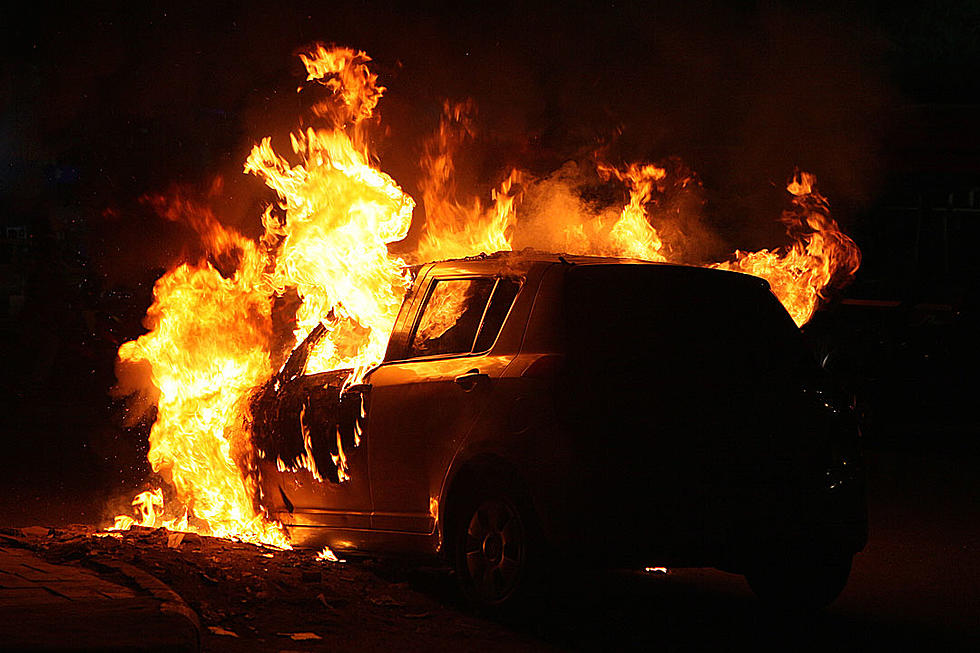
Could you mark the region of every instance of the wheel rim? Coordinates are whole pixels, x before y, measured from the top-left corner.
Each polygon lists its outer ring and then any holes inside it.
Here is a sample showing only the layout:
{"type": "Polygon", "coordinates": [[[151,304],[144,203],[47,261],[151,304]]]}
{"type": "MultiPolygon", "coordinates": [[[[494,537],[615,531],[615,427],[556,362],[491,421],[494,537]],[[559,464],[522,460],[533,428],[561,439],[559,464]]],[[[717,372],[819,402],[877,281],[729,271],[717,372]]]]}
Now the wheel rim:
{"type": "Polygon", "coordinates": [[[513,506],[502,500],[495,499],[485,501],[474,511],[466,531],[464,552],[466,567],[475,592],[483,601],[498,602],[506,599],[518,584],[524,568],[526,553],[526,539],[524,527],[519,514],[513,506]]]}

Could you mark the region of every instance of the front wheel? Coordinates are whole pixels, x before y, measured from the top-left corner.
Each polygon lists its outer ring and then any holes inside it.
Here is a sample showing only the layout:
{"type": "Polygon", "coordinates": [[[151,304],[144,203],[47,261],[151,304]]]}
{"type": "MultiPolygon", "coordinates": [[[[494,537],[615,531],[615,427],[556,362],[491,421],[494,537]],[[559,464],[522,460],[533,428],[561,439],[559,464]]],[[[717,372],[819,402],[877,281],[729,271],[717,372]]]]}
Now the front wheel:
{"type": "Polygon", "coordinates": [[[536,557],[536,540],[529,511],[524,504],[502,493],[485,492],[473,495],[461,505],[455,522],[454,535],[455,544],[454,567],[462,591],[469,601],[481,609],[500,614],[511,614],[528,596],[532,579],[533,561],[536,557]]]}
{"type": "Polygon", "coordinates": [[[837,552],[806,552],[797,551],[777,553],[767,559],[756,562],[745,576],[753,592],[768,606],[784,611],[805,611],[818,610],[832,603],[840,594],[846,585],[852,566],[852,554],[837,552]]]}

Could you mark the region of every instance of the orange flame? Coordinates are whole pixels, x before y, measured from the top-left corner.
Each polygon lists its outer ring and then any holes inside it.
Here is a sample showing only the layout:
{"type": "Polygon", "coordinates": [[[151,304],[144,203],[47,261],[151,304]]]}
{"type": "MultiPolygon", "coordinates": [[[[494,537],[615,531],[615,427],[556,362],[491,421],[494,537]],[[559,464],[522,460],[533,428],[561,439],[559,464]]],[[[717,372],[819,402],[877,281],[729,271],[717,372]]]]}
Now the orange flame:
{"type": "Polygon", "coordinates": [[[346,561],[341,559],[328,546],[324,546],[322,550],[316,555],[316,559],[319,561],[335,563],[342,563],[346,561]]]}
{"type": "Polygon", "coordinates": [[[629,193],[629,201],[623,209],[619,218],[608,233],[608,242],[606,252],[613,255],[662,262],[668,260],[661,252],[663,244],[655,228],[650,224],[646,208],[657,186],[663,182],[667,174],[666,170],[651,164],[642,165],[634,163],[622,171],[599,163],[599,171],[605,178],[614,177],[624,182],[629,193]]]}
{"type": "Polygon", "coordinates": [[[492,194],[492,205],[486,209],[476,197],[467,206],[458,202],[455,181],[455,161],[462,146],[475,135],[472,125],[473,102],[454,104],[445,102],[438,132],[426,141],[421,164],[423,175],[421,187],[426,217],[425,228],[417,248],[416,257],[419,262],[468,256],[510,250],[516,218],[516,186],[522,177],[517,170],[512,170],[508,176],[492,194]]]}
{"type": "Polygon", "coordinates": [[[308,72],[307,81],[315,81],[330,89],[339,102],[322,101],[314,106],[314,113],[321,117],[335,114],[339,108],[341,112],[341,124],[350,121],[356,123],[372,117],[379,101],[386,89],[377,84],[377,75],[371,73],[367,65],[372,59],[364,52],[341,47],[329,49],[319,43],[311,52],[298,55],[308,72]]]}
{"type": "Polygon", "coordinates": [[[125,530],[134,525],[150,527],[154,526],[157,520],[158,514],[162,513],[164,502],[161,488],[143,492],[134,497],[132,502],[137,518],[135,519],[128,516],[119,516],[115,518],[114,528],[118,530],[125,530]]]}
{"type": "Polygon", "coordinates": [[[294,167],[274,151],[268,137],[253,148],[244,169],[259,176],[279,195],[280,203],[264,212],[262,246],[221,226],[211,213],[183,204],[172,209],[172,214],[192,222],[215,255],[230,255],[238,260],[236,270],[226,277],[210,263],[180,265],[158,281],[148,317],[149,333],[120,347],[120,360],[149,362],[154,385],[160,390],[157,418],[151,430],[149,459],[154,470],[173,483],[179,501],[214,534],[285,545],[284,535],[254,508],[255,485],[251,475],[251,447],[246,426],[249,394],[274,373],[270,360],[272,303],[275,296],[293,289],[302,301],[296,313],[295,341],[300,342],[321,321],[329,332],[310,356],[306,372],[354,367],[356,377],[382,359],[392,325],[408,283],[403,261],[388,254],[386,244],[404,238],[410,225],[414,202],[388,175],[371,166],[360,124],[371,115],[383,91],[366,67],[367,56],[347,49],[328,50],[320,46],[302,57],[311,79],[323,83],[333,94],[335,109],[325,102],[314,105],[314,115],[335,118],[334,128],[311,128],[292,134],[292,149],[303,161],[294,167]]]}
{"type": "Polygon", "coordinates": [[[860,251],[854,241],[841,231],[836,221],[831,218],[827,199],[814,190],[815,176],[805,172],[797,172],[786,188],[792,196],[792,208],[783,213],[782,220],[794,242],[788,249],[778,250],[765,249],[752,253],[736,251],[733,260],[712,267],[738,271],[765,278],[799,327],[809,321],[828,287],[853,277],[860,265],[860,251]]]}
{"type": "MultiPolygon", "coordinates": [[[[252,506],[254,488],[245,478],[240,464],[247,464],[248,438],[243,426],[249,391],[271,373],[267,349],[271,308],[262,275],[266,258],[254,242],[223,228],[209,211],[179,200],[168,208],[174,214],[184,214],[200,231],[211,256],[231,255],[239,262],[236,270],[226,277],[208,261],[198,265],[184,264],[163,275],[154,288],[154,301],[146,316],[149,333],[120,347],[119,358],[125,362],[149,361],[153,384],[159,391],[157,418],[151,430],[149,458],[152,468],[173,484],[178,497],[199,518],[207,522],[216,536],[236,535],[281,544],[285,542],[267,527],[252,506]]],[[[144,511],[139,523],[153,526],[147,517],[153,513],[144,511]]]]}

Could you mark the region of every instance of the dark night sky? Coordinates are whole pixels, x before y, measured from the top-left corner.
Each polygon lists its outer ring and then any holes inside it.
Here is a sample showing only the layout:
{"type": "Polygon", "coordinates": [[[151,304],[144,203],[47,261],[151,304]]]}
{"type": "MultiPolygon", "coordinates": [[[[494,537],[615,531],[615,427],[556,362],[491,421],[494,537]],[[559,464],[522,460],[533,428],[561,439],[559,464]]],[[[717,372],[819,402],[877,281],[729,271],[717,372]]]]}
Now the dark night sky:
{"type": "Polygon", "coordinates": [[[420,137],[435,125],[442,98],[476,98],[484,145],[471,153],[476,171],[489,182],[511,162],[546,172],[622,129],[616,155],[626,158],[682,157],[735,211],[754,208],[753,191],[782,181],[796,164],[819,173],[823,187],[842,207],[861,207],[874,199],[885,165],[881,145],[895,139],[895,111],[908,103],[976,103],[980,9],[972,2],[914,3],[805,3],[801,2],[689,3],[683,9],[628,3],[557,3],[529,9],[522,3],[498,3],[470,10],[453,3],[425,3],[413,8],[358,2],[293,4],[244,2],[220,6],[103,4],[66,10],[34,4],[27,19],[20,10],[4,16],[0,191],[15,211],[38,212],[54,202],[80,207],[91,231],[92,257],[126,268],[174,257],[175,228],[146,215],[132,200],[146,193],[166,191],[173,183],[206,184],[219,172],[226,177],[225,220],[252,226],[258,206],[269,199],[258,182],[239,173],[249,145],[267,133],[282,139],[302,109],[295,88],[302,79],[295,50],[318,39],[367,50],[389,90],[380,110],[391,134],[378,143],[383,167],[413,192],[420,137]],[[138,243],[153,242],[150,253],[138,243]]]}

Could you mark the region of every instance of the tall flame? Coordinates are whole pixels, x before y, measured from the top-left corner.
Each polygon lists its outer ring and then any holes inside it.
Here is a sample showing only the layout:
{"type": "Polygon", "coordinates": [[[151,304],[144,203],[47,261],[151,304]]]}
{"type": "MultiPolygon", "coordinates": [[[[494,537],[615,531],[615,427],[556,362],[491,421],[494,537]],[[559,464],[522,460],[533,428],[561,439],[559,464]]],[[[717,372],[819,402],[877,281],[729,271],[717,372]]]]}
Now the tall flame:
{"type": "Polygon", "coordinates": [[[121,361],[150,363],[153,384],[160,390],[157,417],[151,430],[149,459],[153,468],[173,484],[178,500],[213,533],[285,545],[284,536],[255,509],[247,415],[249,394],[271,377],[271,317],[274,298],[293,290],[302,301],[296,313],[295,342],[300,342],[322,321],[328,332],[310,356],[306,372],[354,367],[356,376],[381,360],[391,328],[409,281],[403,261],[388,254],[387,244],[402,239],[410,226],[414,202],[389,176],[371,165],[363,130],[384,90],[365,66],[370,59],[363,52],[319,47],[301,57],[312,80],[328,88],[332,98],[314,105],[312,113],[329,124],[325,127],[310,127],[291,135],[292,149],[303,161],[293,167],[273,150],[270,137],[255,145],[245,164],[245,171],[260,176],[281,200],[262,215],[265,234],[260,245],[221,226],[211,213],[186,203],[170,208],[168,215],[194,224],[213,254],[238,259],[234,272],[226,277],[211,262],[181,265],[158,280],[148,318],[149,333],[120,347],[121,361]]]}
{"type": "Polygon", "coordinates": [[[492,194],[492,204],[486,208],[475,196],[469,204],[459,203],[455,181],[455,161],[462,146],[475,135],[472,123],[473,103],[469,102],[453,104],[445,102],[438,132],[426,141],[421,163],[423,176],[420,184],[426,216],[425,227],[417,247],[416,258],[420,261],[456,258],[511,249],[513,230],[516,223],[515,185],[520,182],[521,174],[513,169],[508,176],[492,194]]]}
{"type": "MultiPolygon", "coordinates": [[[[160,278],[154,287],[154,300],[145,319],[150,332],[136,340],[123,344],[118,353],[122,362],[149,362],[153,384],[159,391],[156,420],[151,428],[149,460],[153,469],[170,481],[182,503],[217,536],[240,536],[283,545],[282,535],[267,525],[253,506],[254,487],[247,474],[249,444],[244,425],[249,392],[271,374],[268,352],[271,306],[262,273],[267,260],[254,242],[222,227],[208,210],[185,203],[169,210],[184,213],[201,230],[211,255],[235,254],[239,265],[230,276],[225,276],[210,262],[180,265],[160,278]]],[[[156,512],[150,513],[162,518],[162,495],[156,512]]],[[[146,510],[140,523],[147,525],[146,510]]]]}
{"type": "Polygon", "coordinates": [[[608,243],[604,249],[607,254],[663,262],[668,259],[661,253],[663,243],[656,230],[650,223],[646,208],[659,184],[665,180],[667,173],[665,169],[654,165],[633,163],[623,170],[599,163],[599,171],[605,178],[614,177],[624,183],[629,193],[629,201],[607,235],[608,243]]]}
{"type": "MultiPolygon", "coordinates": [[[[273,321],[277,299],[289,293],[299,299],[290,345],[301,344],[318,325],[326,332],[309,354],[304,372],[351,369],[349,380],[356,380],[382,359],[394,321],[410,282],[405,261],[389,253],[388,245],[406,238],[416,203],[375,161],[369,147],[369,132],[385,90],[368,66],[371,60],[364,52],[319,45],[299,56],[307,70],[307,83],[328,95],[311,106],[308,124],[290,135],[291,150],[301,161],[294,165],[278,153],[267,136],[254,145],[243,167],[275,192],[279,200],[261,215],[264,235],[258,243],[222,225],[211,210],[182,198],[152,200],[165,217],[187,222],[198,231],[207,254],[203,261],[178,265],[158,279],[145,324],[150,332],[119,348],[121,362],[149,364],[152,383],[159,392],[156,418],[150,433],[149,463],[173,488],[177,506],[165,506],[161,488],[140,493],[134,500],[135,517],[117,517],[117,528],[139,525],[201,530],[216,535],[289,546],[284,534],[257,507],[256,469],[249,431],[249,396],[276,374],[273,362],[284,344],[276,339],[273,321]]],[[[513,169],[484,202],[476,198],[463,199],[455,181],[458,152],[474,138],[472,102],[445,103],[438,131],[424,143],[420,185],[426,220],[412,261],[421,262],[511,249],[518,222],[521,183],[528,175],[513,169]]],[[[829,287],[855,274],[861,253],[830,216],[828,200],[815,191],[813,174],[798,173],[788,186],[792,206],[781,217],[793,242],[786,248],[735,253],[731,260],[710,265],[765,277],[798,325],[808,321],[829,287]]],[[[571,215],[555,228],[570,251],[670,262],[684,243],[665,241],[655,226],[658,207],[668,189],[692,181],[651,163],[634,163],[619,167],[599,163],[600,177],[622,183],[629,197],[619,214],[571,215]]],[[[446,296],[448,320],[458,312],[458,298],[446,296]]]]}

